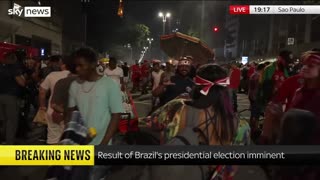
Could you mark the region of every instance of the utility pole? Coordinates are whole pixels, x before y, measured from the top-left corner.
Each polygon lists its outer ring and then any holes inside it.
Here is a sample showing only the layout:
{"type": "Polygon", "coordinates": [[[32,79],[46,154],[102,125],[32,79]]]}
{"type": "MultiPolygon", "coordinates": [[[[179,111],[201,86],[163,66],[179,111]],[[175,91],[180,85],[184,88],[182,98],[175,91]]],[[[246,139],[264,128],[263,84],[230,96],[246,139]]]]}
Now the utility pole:
{"type": "Polygon", "coordinates": [[[88,44],[87,43],[87,19],[88,9],[90,4],[90,0],[81,0],[83,10],[84,16],[84,45],[88,44]]]}

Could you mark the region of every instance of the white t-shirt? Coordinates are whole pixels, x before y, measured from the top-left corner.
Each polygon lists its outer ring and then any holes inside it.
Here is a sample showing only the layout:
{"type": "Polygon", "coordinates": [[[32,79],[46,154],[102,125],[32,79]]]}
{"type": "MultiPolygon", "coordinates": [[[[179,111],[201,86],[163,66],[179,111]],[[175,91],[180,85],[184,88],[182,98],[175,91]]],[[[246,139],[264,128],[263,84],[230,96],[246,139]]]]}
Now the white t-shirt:
{"type": "Polygon", "coordinates": [[[106,76],[110,77],[112,79],[117,83],[120,85],[120,78],[123,78],[124,77],[123,72],[123,70],[121,68],[117,67],[115,69],[111,70],[108,68],[106,68],[105,72],[104,72],[106,76]]]}
{"type": "Polygon", "coordinates": [[[45,79],[41,84],[40,86],[44,89],[46,90],[50,90],[50,96],[48,108],[48,113],[50,113],[51,107],[51,105],[50,104],[54,89],[55,85],[59,80],[67,77],[70,73],[69,71],[65,70],[63,71],[51,72],[45,79]]]}
{"type": "Polygon", "coordinates": [[[47,143],[50,144],[54,144],[58,143],[63,132],[64,128],[64,123],[62,122],[59,124],[54,123],[52,120],[52,116],[53,110],[51,107],[51,102],[52,96],[54,93],[54,88],[57,82],[62,79],[66,78],[70,73],[70,72],[66,70],[64,71],[59,71],[50,73],[41,84],[40,86],[44,89],[46,90],[50,90],[51,95],[50,95],[47,113],[48,124],[48,128],[47,143]]]}
{"type": "Polygon", "coordinates": [[[153,82],[153,86],[152,90],[153,90],[158,87],[160,82],[161,76],[164,71],[161,70],[158,72],[153,71],[152,74],[153,82]]]}

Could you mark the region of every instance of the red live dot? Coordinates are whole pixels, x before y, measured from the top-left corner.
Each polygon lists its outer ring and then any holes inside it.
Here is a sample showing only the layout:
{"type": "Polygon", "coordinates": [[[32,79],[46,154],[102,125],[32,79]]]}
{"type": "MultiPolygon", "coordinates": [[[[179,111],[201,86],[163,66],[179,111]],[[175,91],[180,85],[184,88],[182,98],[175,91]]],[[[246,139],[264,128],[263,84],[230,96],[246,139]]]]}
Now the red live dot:
{"type": "Polygon", "coordinates": [[[229,13],[232,14],[250,14],[250,9],[249,5],[230,5],[229,8],[229,13]]]}

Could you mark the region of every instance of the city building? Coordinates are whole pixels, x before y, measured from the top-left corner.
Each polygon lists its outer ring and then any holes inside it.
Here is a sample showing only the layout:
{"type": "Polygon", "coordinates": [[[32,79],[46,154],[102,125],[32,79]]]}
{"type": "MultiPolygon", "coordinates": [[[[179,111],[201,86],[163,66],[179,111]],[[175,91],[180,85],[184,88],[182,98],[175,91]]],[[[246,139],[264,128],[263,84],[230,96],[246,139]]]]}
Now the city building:
{"type": "Polygon", "coordinates": [[[229,60],[236,59],[241,59],[242,56],[247,56],[251,59],[254,58],[259,59],[263,57],[267,54],[268,40],[268,35],[269,25],[267,16],[234,16],[228,14],[226,18],[226,22],[225,26],[226,32],[226,36],[224,49],[224,53],[225,57],[229,60]]]}
{"type": "Polygon", "coordinates": [[[44,56],[56,54],[61,54],[62,50],[62,24],[61,17],[57,16],[56,10],[54,6],[53,1],[35,1],[31,0],[19,1],[12,1],[0,1],[0,41],[9,43],[22,45],[34,47],[39,49],[41,53],[39,56],[44,56]],[[8,15],[9,9],[16,8],[22,9],[26,6],[51,6],[51,17],[24,17],[23,12],[20,17],[19,15],[8,15]]]}
{"type": "Polygon", "coordinates": [[[229,60],[240,60],[244,56],[249,57],[249,61],[254,61],[264,59],[274,59],[281,49],[288,49],[294,52],[294,53],[298,58],[302,52],[309,50],[313,48],[320,47],[320,38],[319,34],[320,26],[320,15],[243,15],[230,15],[228,11],[226,14],[226,21],[225,26],[226,36],[224,48],[224,56],[229,60]]]}

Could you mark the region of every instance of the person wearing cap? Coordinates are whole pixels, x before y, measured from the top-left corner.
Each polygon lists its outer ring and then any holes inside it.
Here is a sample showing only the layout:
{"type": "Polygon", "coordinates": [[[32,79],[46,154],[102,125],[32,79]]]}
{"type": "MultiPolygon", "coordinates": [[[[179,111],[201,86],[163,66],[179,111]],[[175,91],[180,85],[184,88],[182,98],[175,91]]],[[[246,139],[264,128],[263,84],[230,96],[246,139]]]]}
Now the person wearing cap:
{"type": "Polygon", "coordinates": [[[159,97],[160,101],[160,106],[161,106],[165,104],[175,98],[184,93],[186,93],[190,91],[194,85],[193,81],[192,80],[189,76],[191,65],[191,64],[190,60],[185,57],[184,57],[179,60],[177,70],[174,76],[173,76],[169,79],[163,78],[166,76],[162,76],[160,83],[158,87],[152,91],[152,95],[156,97],[159,97]]]}

